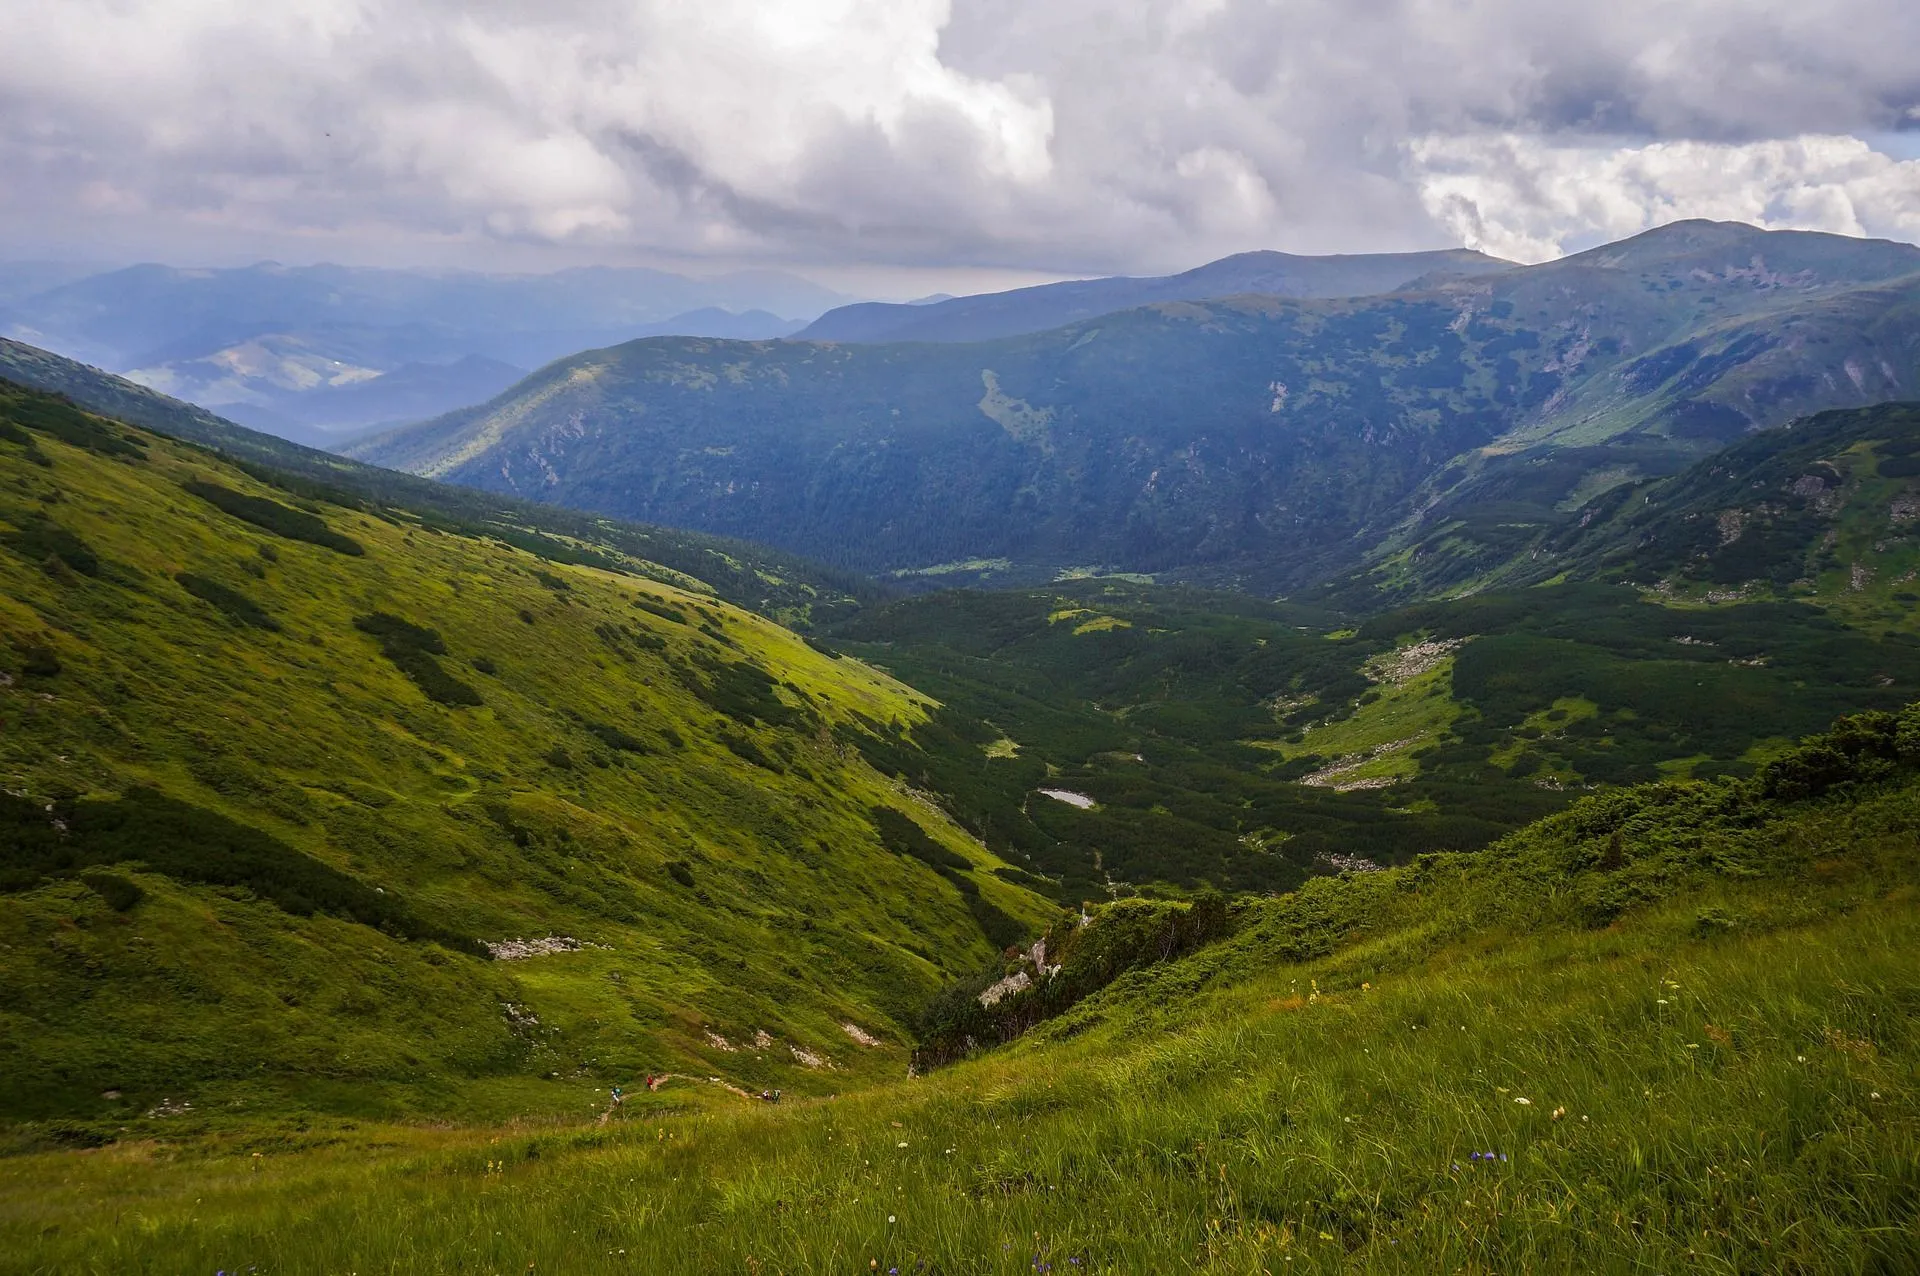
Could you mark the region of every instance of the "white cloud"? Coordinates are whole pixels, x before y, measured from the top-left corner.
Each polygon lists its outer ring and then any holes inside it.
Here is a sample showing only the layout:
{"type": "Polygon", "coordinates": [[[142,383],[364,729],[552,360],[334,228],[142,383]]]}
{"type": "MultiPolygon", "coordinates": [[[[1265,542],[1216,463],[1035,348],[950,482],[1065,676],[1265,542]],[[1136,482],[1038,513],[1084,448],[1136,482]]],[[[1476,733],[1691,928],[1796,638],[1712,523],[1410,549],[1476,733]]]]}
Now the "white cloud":
{"type": "Polygon", "coordinates": [[[1737,220],[1765,227],[1920,240],[1920,160],[1895,160],[1851,136],[1814,136],[1736,144],[1684,141],[1628,146],[1559,146],[1534,138],[1510,135],[1418,138],[1408,146],[1409,167],[1426,211],[1468,246],[1529,263],[1684,218],[1737,220]]]}
{"type": "Polygon", "coordinates": [[[167,0],[13,0],[0,7],[0,228],[15,245],[60,234],[306,236],[327,244],[469,242],[483,262],[493,246],[538,244],[838,262],[948,263],[1089,270],[1171,268],[1251,246],[1332,252],[1441,245],[1469,231],[1537,256],[1591,231],[1659,215],[1658,208],[1758,210],[1763,219],[1910,235],[1911,170],[1873,161],[1848,135],[1882,136],[1920,120],[1920,7],[1909,0],[1611,0],[1045,0],[167,0]]]}

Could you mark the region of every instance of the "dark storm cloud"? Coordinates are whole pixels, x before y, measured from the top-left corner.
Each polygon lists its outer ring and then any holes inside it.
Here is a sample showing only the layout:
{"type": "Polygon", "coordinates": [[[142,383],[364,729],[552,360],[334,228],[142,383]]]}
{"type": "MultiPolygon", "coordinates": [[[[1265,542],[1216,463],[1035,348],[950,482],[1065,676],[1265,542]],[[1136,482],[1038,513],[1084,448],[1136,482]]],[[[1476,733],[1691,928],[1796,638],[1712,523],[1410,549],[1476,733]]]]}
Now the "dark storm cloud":
{"type": "Polygon", "coordinates": [[[322,244],[510,243],[821,262],[965,263],[1090,270],[1167,268],[1254,245],[1331,252],[1473,241],[1493,251],[1534,257],[1674,216],[1706,215],[1920,238],[1920,169],[1858,141],[1920,124],[1920,6],[1905,0],[1560,3],[1555,0],[812,0],[553,0],[539,5],[416,0],[290,0],[263,6],[220,0],[71,0],[0,9],[0,223],[18,244],[82,226],[103,235],[307,236],[322,244]]]}

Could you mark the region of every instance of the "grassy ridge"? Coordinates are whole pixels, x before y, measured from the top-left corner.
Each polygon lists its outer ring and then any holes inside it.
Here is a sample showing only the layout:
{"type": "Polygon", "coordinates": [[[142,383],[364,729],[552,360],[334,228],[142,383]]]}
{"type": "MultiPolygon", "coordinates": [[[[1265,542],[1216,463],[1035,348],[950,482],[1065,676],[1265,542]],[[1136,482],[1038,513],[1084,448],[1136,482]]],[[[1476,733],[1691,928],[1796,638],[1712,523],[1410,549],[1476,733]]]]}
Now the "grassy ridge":
{"type": "Polygon", "coordinates": [[[488,1114],[583,1109],[610,1080],[675,1069],[748,1086],[827,1090],[904,1067],[906,1026],[932,991],[1050,913],[1047,904],[989,872],[998,863],[938,813],[834,739],[863,722],[920,720],[927,699],[856,661],[829,659],[773,623],[697,592],[549,558],[265,482],[202,450],[114,424],[22,390],[0,393],[0,774],[13,853],[0,895],[0,1046],[10,1063],[0,1119],[38,1122],[21,1137],[88,1142],[159,1128],[302,1120],[314,1112],[488,1114]],[[884,843],[872,811],[894,810],[965,867],[936,871],[884,843]],[[471,956],[476,942],[564,938],[524,961],[471,956]],[[883,1043],[859,1045],[843,1023],[883,1043]]]}
{"type": "Polygon", "coordinates": [[[738,605],[796,624],[823,621],[881,595],[873,582],[761,546],[714,536],[635,524],[449,486],[365,464],[244,427],[130,381],[16,341],[0,337],[0,378],[49,394],[63,395],[90,411],[211,448],[243,467],[264,468],[280,483],[297,482],[321,498],[351,505],[397,509],[449,532],[498,539],[545,558],[635,572],[713,593],[738,605]]]}
{"type": "Polygon", "coordinates": [[[664,1090],[612,1127],[523,1126],[483,1136],[379,1129],[354,1137],[388,1145],[381,1155],[258,1141],[15,1159],[0,1165],[0,1219],[12,1268],[23,1271],[400,1270],[1122,1272],[1657,1270],[1901,1272],[1919,1263],[1920,1123],[1916,886],[1920,886],[1920,712],[1852,724],[1746,781],[1651,786],[1592,798],[1481,853],[1338,880],[1240,910],[1236,934],[1183,959],[1137,970],[1012,1047],[917,1080],[772,1109],[664,1090]]]}

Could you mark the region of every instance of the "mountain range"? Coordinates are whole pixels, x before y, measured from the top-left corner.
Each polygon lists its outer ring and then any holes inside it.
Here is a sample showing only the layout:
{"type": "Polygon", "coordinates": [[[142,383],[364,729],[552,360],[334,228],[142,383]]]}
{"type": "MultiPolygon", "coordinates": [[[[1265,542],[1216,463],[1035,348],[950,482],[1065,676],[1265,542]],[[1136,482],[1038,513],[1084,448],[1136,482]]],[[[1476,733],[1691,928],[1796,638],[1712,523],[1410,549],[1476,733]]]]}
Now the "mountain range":
{"type": "MultiPolygon", "coordinates": [[[[1410,555],[1468,505],[1486,522],[1491,492],[1531,483],[1529,536],[1611,487],[1673,472],[1743,435],[1815,411],[1910,396],[1920,384],[1920,250],[1906,244],[1685,221],[1545,265],[1456,274],[1402,258],[1376,278],[1425,268],[1406,290],[1350,297],[1251,295],[1158,302],[1038,332],[979,341],[882,342],[643,340],[560,359],[489,402],[347,446],[349,455],[435,478],[592,511],[758,540],[859,570],[939,580],[1040,581],[1071,570],[1123,571],[1266,591],[1300,590],[1352,570],[1410,555]]],[[[907,310],[936,314],[954,300],[907,310]]]]}
{"type": "Polygon", "coordinates": [[[936,297],[909,304],[856,303],[830,310],[798,332],[798,339],[835,342],[978,341],[1042,331],[1116,312],[1162,302],[1203,300],[1246,294],[1304,298],[1337,298],[1383,293],[1454,277],[1488,275],[1513,264],[1471,250],[1446,250],[1422,253],[1310,256],[1264,251],[1237,254],[1173,276],[1141,278],[1115,277],[1063,282],[970,297],[936,297]]]}
{"type": "MultiPolygon", "coordinates": [[[[1714,445],[1702,430],[1484,454],[1437,469],[1389,545],[1287,602],[1082,571],[1026,588],[903,593],[981,566],[879,585],[784,552],[401,474],[262,434],[47,351],[0,339],[0,1051],[0,1252],[24,1270],[358,1271],[376,1258],[424,1271],[998,1270],[1429,1270],[1619,1266],[1904,1270],[1913,1266],[1913,887],[1920,878],[1920,407],[1891,403],[1821,412],[1714,445]]],[[[783,343],[816,354],[989,348],[783,343]]],[[[1267,300],[1181,305],[1211,316],[1267,312],[1267,300]]],[[[1802,316],[1831,294],[1801,281],[1802,316]]]]}
{"type": "Polygon", "coordinates": [[[424,417],[495,395],[533,367],[586,346],[663,334],[759,339],[788,335],[843,296],[789,274],[755,270],[699,280],[656,270],[595,268],[522,276],[263,264],[240,268],[192,269],[146,265],[101,272],[78,267],[20,265],[0,268],[0,332],[102,367],[274,433],[315,444],[424,417]]]}

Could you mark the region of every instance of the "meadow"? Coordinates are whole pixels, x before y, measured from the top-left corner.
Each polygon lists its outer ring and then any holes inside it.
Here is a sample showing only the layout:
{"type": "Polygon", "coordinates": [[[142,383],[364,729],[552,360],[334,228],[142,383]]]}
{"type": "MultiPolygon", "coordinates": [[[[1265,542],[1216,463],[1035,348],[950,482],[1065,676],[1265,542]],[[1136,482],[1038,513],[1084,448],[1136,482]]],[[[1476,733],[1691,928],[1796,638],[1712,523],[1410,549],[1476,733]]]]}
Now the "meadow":
{"type": "Polygon", "coordinates": [[[615,1120],[535,1121],[488,1127],[344,1125],[12,1157],[0,1164],[0,1262],[19,1272],[1050,1272],[1511,1271],[1902,1272],[1919,1264],[1920,1033],[1916,1033],[1920,795],[1910,780],[1920,712],[1847,723],[1745,781],[1652,785],[1591,798],[1476,855],[1436,855],[1403,869],[1322,879],[1294,895],[1237,906],[1231,935],[1180,958],[1142,964],[1009,1046],[920,1077],[771,1105],[677,1082],[637,1098],[615,1120]]]}

